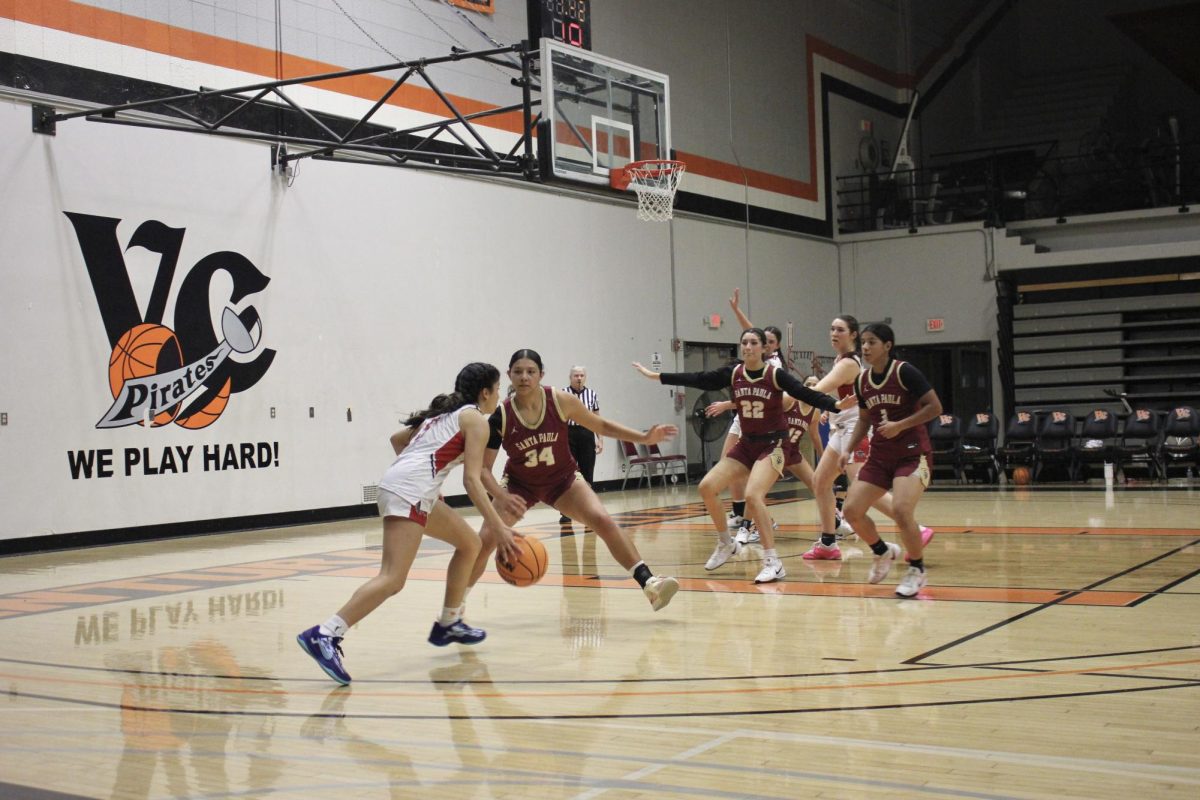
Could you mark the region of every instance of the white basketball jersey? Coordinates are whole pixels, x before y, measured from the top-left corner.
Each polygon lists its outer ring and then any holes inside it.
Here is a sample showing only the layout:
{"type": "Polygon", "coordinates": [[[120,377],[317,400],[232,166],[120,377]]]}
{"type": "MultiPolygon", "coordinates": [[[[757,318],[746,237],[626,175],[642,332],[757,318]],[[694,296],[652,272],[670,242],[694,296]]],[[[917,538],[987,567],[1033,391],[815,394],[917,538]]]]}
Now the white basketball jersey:
{"type": "Polygon", "coordinates": [[[465,405],[454,411],[426,419],[412,436],[408,444],[384,474],[378,486],[399,496],[427,512],[439,496],[441,487],[446,477],[464,459],[465,439],[460,426],[460,414],[467,409],[477,409],[475,405],[465,405]]]}

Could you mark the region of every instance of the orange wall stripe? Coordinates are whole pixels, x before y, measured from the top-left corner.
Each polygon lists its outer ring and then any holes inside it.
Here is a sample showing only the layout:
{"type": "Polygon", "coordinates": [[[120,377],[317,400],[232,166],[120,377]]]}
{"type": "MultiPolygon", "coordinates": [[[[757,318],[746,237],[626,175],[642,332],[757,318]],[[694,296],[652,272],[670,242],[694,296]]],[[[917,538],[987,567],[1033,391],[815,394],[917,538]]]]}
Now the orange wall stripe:
{"type": "MultiPolygon", "coordinates": [[[[286,54],[282,56],[282,76],[277,76],[275,51],[65,0],[0,0],[0,16],[29,24],[256,75],[287,78],[341,71],[346,68],[286,54]]],[[[814,57],[818,55],[892,86],[910,87],[913,77],[891,71],[807,34],[809,167],[810,180],[802,181],[747,168],[690,153],[677,152],[693,174],[810,201],[818,200],[815,112],[817,97],[814,57]]],[[[376,75],[364,75],[321,82],[320,88],[371,101],[377,100],[393,81],[376,75]]],[[[447,109],[433,91],[416,85],[405,85],[390,98],[387,104],[442,116],[447,109]]],[[[522,132],[522,116],[517,111],[494,116],[476,124],[518,134],[522,132]]],[[[452,101],[465,115],[490,110],[497,106],[450,94],[452,101]]]]}

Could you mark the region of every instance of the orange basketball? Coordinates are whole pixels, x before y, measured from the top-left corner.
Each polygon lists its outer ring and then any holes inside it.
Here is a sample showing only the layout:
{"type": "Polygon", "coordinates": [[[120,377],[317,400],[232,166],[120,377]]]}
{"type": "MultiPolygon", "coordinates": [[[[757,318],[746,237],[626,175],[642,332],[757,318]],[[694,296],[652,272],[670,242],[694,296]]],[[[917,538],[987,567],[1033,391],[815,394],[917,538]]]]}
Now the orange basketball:
{"type": "Polygon", "coordinates": [[[515,540],[521,550],[520,556],[511,562],[505,562],[497,551],[496,564],[498,573],[505,581],[515,586],[524,587],[534,584],[544,575],[548,564],[548,553],[540,540],[528,537],[519,537],[515,540]]]}
{"type": "MultiPolygon", "coordinates": [[[[109,374],[110,389],[114,398],[118,397],[122,388],[127,380],[145,377],[177,369],[183,365],[182,352],[176,335],[170,328],[152,323],[144,323],[135,326],[122,335],[113,349],[110,357],[109,374]]],[[[180,408],[176,406],[158,413],[151,424],[155,427],[169,424],[180,408]]]]}
{"type": "Polygon", "coordinates": [[[1028,467],[1022,466],[1018,466],[1013,471],[1013,479],[1015,484],[1022,486],[1029,485],[1031,481],[1031,473],[1028,467]]]}

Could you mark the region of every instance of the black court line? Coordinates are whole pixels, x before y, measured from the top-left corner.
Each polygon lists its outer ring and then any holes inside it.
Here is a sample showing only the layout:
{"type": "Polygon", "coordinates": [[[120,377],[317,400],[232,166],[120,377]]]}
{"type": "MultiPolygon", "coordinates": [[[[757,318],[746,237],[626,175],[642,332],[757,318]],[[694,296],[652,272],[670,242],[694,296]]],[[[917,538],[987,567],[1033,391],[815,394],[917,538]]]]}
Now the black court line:
{"type": "Polygon", "coordinates": [[[764,716],[944,707],[1116,695],[1184,688],[1200,688],[1200,681],[1183,680],[1175,684],[1125,688],[968,699],[868,705],[784,708],[720,711],[659,712],[579,714],[537,714],[525,715],[503,714],[350,714],[342,712],[289,712],[242,710],[169,708],[61,697],[10,690],[8,696],[96,708],[150,713],[177,714],[218,717],[320,718],[386,720],[481,720],[504,721],[637,719],[764,716]]]}
{"type": "Polygon", "coordinates": [[[1080,589],[1070,591],[1057,598],[981,629],[901,662],[905,664],[918,664],[925,659],[1023,619],[1044,610],[1058,605],[1084,592],[1091,590],[1164,559],[1177,554],[1200,543],[1199,538],[1160,555],[1093,583],[1080,589]]]}
{"type": "MultiPolygon", "coordinates": [[[[410,686],[441,685],[473,685],[486,686],[650,684],[726,682],[878,675],[959,669],[986,669],[1012,667],[1017,665],[1156,654],[1200,649],[1200,643],[1179,646],[1063,656],[1048,656],[1026,659],[990,661],[961,664],[928,664],[872,669],[743,675],[613,678],[562,679],[546,678],[518,679],[382,679],[355,679],[353,685],[410,686]]],[[[289,678],[271,675],[233,675],[168,671],[81,665],[12,658],[0,658],[0,663],[115,675],[222,680],[237,682],[306,683],[328,684],[328,678],[289,678]]],[[[467,670],[475,666],[470,662],[461,662],[449,666],[467,670]]],[[[825,658],[824,660],[846,661],[851,659],[825,658]]],[[[1179,681],[1192,680],[1187,678],[1173,678],[1179,681]]],[[[479,660],[478,665],[486,667],[486,663],[479,660]]]]}
{"type": "MultiPolygon", "coordinates": [[[[1131,607],[1139,605],[1154,596],[1160,594],[1167,594],[1168,590],[1193,578],[1200,574],[1200,567],[1187,574],[1162,586],[1129,604],[1131,607]]],[[[1178,593],[1182,595],[1191,593],[1178,593]]]]}

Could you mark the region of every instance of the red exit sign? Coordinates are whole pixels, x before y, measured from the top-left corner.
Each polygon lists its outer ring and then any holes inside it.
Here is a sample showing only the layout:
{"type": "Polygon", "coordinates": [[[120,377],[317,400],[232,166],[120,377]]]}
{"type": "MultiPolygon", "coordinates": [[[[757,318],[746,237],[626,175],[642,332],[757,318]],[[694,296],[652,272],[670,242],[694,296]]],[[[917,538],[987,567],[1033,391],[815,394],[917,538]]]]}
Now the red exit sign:
{"type": "Polygon", "coordinates": [[[926,328],[927,332],[940,332],[944,330],[945,326],[945,322],[944,318],[932,318],[927,320],[927,324],[926,328]]]}

